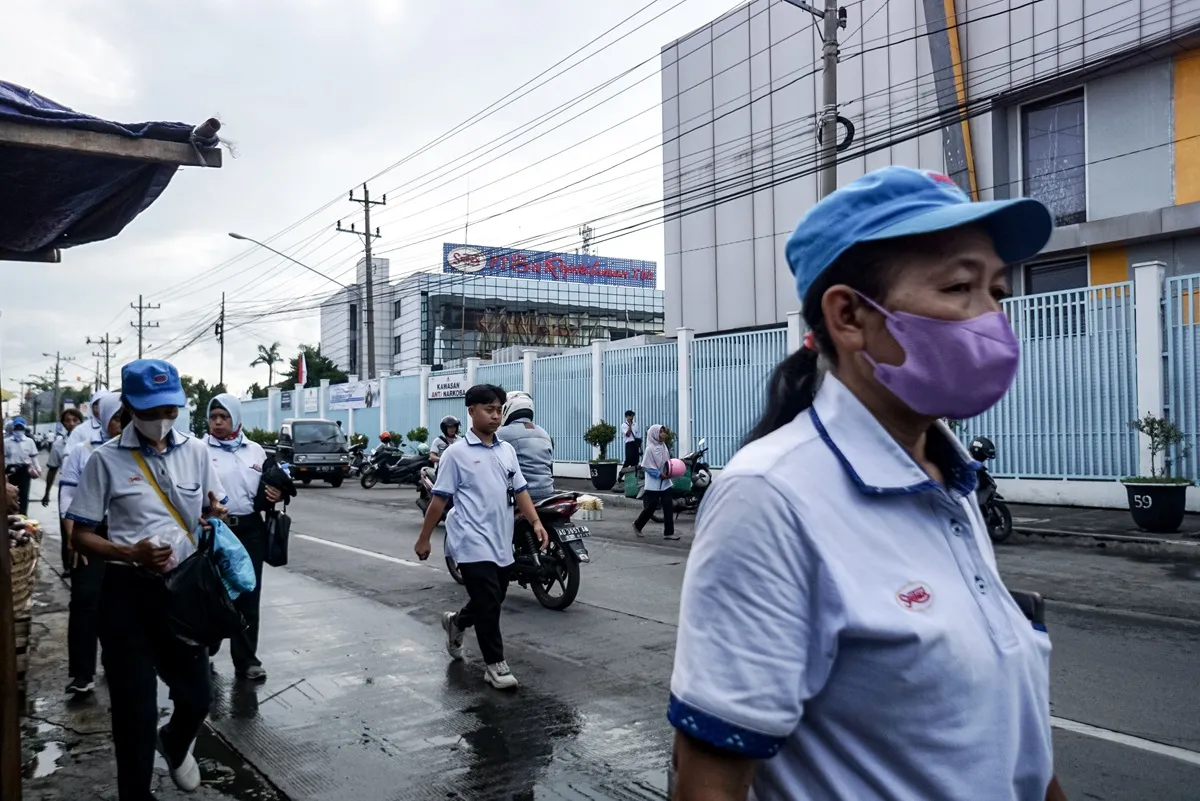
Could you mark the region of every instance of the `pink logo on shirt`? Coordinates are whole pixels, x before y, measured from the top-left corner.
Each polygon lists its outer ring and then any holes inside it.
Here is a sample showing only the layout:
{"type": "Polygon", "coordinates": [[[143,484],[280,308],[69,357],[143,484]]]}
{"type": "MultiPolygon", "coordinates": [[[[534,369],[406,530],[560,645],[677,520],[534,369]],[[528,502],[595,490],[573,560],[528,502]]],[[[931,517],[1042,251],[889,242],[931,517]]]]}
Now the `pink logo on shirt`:
{"type": "Polygon", "coordinates": [[[932,594],[924,583],[908,583],[897,592],[896,596],[900,604],[908,610],[921,611],[929,607],[932,601],[932,594]]]}
{"type": "Polygon", "coordinates": [[[143,481],[143,477],[140,475],[132,475],[128,477],[129,484],[135,484],[139,482],[143,481]]]}

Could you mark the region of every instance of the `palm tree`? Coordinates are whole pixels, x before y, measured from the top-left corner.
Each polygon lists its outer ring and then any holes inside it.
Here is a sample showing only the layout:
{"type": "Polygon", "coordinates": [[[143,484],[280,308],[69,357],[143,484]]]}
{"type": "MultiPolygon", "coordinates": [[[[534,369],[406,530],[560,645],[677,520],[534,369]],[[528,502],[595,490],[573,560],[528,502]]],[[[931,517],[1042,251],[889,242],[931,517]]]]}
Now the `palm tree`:
{"type": "Polygon", "coordinates": [[[273,367],[275,363],[279,363],[283,361],[280,355],[280,342],[275,342],[268,347],[262,344],[258,345],[258,350],[259,354],[255,360],[251,362],[250,366],[267,365],[269,371],[268,386],[273,386],[273,367]]]}

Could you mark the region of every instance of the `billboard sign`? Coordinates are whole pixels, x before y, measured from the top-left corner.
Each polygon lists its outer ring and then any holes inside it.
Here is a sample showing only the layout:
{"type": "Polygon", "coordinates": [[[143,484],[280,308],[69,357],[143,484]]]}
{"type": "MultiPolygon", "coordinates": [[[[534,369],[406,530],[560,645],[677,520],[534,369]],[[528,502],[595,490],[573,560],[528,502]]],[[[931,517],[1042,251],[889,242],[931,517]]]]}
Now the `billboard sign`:
{"type": "Polygon", "coordinates": [[[440,399],[465,397],[467,387],[466,383],[467,377],[465,372],[430,376],[429,383],[428,398],[432,400],[440,399]]]}
{"type": "Polygon", "coordinates": [[[654,289],[656,285],[656,266],[655,262],[573,253],[558,253],[445,243],[443,272],[481,276],[627,286],[654,289]]]}
{"type": "Polygon", "coordinates": [[[281,410],[292,410],[292,398],[293,394],[292,391],[282,391],[279,393],[280,401],[280,406],[281,410]]]}
{"type": "Polygon", "coordinates": [[[351,382],[329,386],[329,409],[337,410],[372,408],[378,406],[380,394],[379,380],[351,382]]]}

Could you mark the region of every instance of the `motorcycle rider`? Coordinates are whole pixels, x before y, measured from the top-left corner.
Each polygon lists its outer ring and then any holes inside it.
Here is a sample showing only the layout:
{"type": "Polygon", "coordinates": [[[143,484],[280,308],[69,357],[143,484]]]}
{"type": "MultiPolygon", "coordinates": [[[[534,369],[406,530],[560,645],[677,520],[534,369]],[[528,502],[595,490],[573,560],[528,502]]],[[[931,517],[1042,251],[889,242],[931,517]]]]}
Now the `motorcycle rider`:
{"type": "Polygon", "coordinates": [[[459,419],[452,415],[446,415],[440,422],[441,435],[436,437],[430,450],[430,462],[436,466],[444,450],[452,444],[457,441],[461,423],[459,419]]]}
{"type": "Polygon", "coordinates": [[[554,494],[553,475],[553,440],[546,430],[534,423],[534,400],[529,394],[521,391],[515,391],[508,394],[502,413],[503,424],[496,432],[496,438],[511,444],[516,451],[521,471],[528,483],[528,491],[535,502],[540,501],[554,494]]]}

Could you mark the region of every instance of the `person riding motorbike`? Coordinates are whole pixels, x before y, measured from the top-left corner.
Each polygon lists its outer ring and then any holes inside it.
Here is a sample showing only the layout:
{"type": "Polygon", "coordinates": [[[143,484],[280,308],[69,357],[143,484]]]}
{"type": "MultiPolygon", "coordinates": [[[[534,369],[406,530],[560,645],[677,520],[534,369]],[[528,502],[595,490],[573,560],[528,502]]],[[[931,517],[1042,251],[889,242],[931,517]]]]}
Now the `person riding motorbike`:
{"type": "Polygon", "coordinates": [[[430,450],[430,461],[436,465],[445,449],[457,441],[461,423],[459,419],[452,415],[447,415],[440,422],[441,435],[435,438],[430,450]]]}
{"type": "Polygon", "coordinates": [[[508,394],[502,413],[503,425],[496,431],[496,437],[511,444],[516,451],[521,471],[527,480],[530,496],[536,502],[554,494],[553,475],[553,440],[547,431],[534,423],[534,400],[527,392],[515,391],[508,394]]]}

